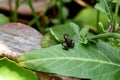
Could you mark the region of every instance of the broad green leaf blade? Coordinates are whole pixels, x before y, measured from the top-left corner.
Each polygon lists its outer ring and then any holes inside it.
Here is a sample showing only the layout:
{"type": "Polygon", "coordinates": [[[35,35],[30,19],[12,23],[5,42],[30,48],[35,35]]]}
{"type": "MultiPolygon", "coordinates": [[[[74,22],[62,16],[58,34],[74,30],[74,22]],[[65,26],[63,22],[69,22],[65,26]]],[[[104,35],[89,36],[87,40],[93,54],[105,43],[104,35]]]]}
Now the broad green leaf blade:
{"type": "Polygon", "coordinates": [[[72,37],[74,38],[75,36],[79,37],[79,29],[78,25],[77,25],[74,23],[70,22],[70,23],[63,24],[54,26],[55,27],[50,28],[51,35],[52,34],[55,38],[55,39],[59,41],[63,41],[64,40],[64,36],[63,38],[64,34],[68,33],[66,34],[68,34],[72,37]]]}
{"type": "Polygon", "coordinates": [[[0,58],[0,80],[38,80],[36,75],[31,71],[25,69],[18,66],[15,62],[11,61],[6,58],[2,58],[1,60],[0,58]]]}
{"type": "MultiPolygon", "coordinates": [[[[78,13],[76,17],[73,19],[76,21],[81,21],[83,23],[85,27],[89,27],[91,29],[95,31],[97,31],[97,23],[98,25],[97,20],[97,10],[93,8],[86,8],[84,9],[78,13]]],[[[99,21],[103,23],[104,27],[104,28],[108,27],[108,18],[106,14],[100,12],[99,18],[100,17],[99,21]]]]}
{"type": "Polygon", "coordinates": [[[80,43],[76,43],[74,48],[67,51],[68,50],[63,50],[61,45],[51,46],[53,47],[45,48],[43,49],[30,52],[29,52],[18,58],[19,64],[23,66],[34,70],[46,72],[53,73],[55,73],[68,76],[72,76],[82,78],[87,78],[93,80],[120,80],[120,51],[119,49],[108,44],[104,42],[100,41],[96,44],[97,45],[93,44],[88,46],[84,45],[80,45],[80,43]]]}
{"type": "Polygon", "coordinates": [[[70,35],[74,41],[78,41],[79,37],[79,29],[78,25],[77,25],[74,23],[70,22],[70,23],[63,24],[61,25],[57,25],[49,29],[48,33],[42,38],[41,45],[42,47],[46,47],[51,46],[56,44],[60,44],[63,40],[64,42],[64,34],[66,34],[66,33],[70,35]]]}

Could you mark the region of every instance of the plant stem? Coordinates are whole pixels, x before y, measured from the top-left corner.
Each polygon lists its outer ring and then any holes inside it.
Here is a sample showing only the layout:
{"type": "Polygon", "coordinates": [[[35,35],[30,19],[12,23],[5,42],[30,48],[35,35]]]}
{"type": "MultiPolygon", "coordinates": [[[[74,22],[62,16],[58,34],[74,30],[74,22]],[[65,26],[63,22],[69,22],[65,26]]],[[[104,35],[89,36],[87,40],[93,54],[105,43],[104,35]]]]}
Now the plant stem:
{"type": "Polygon", "coordinates": [[[12,17],[12,2],[13,1],[9,0],[8,4],[9,2],[9,6],[10,14],[12,17]]]}
{"type": "Polygon", "coordinates": [[[97,10],[97,14],[96,19],[97,20],[96,25],[98,33],[100,32],[99,28],[99,24],[98,24],[100,20],[99,21],[100,17],[100,11],[97,10]]]}
{"type": "Polygon", "coordinates": [[[35,19],[31,20],[28,24],[30,26],[34,24],[35,23],[35,19]]]}
{"type": "Polygon", "coordinates": [[[105,5],[106,5],[106,7],[108,11],[108,16],[110,20],[110,22],[111,24],[109,25],[113,26],[113,15],[111,5],[112,3],[111,2],[107,4],[106,0],[103,0],[105,5]]]}
{"type": "Polygon", "coordinates": [[[116,7],[115,6],[115,11],[114,22],[113,31],[115,31],[115,27],[117,23],[118,12],[119,8],[119,0],[117,0],[116,7]]]}
{"type": "Polygon", "coordinates": [[[19,1],[21,0],[16,0],[14,13],[13,14],[13,21],[16,22],[17,22],[17,17],[18,17],[17,13],[19,6],[19,1]]]}
{"type": "Polygon", "coordinates": [[[120,34],[116,33],[102,33],[104,34],[100,34],[90,37],[88,37],[88,40],[92,40],[99,39],[112,37],[113,38],[120,39],[120,34]]]}
{"type": "Polygon", "coordinates": [[[36,13],[32,4],[32,1],[30,0],[26,0],[26,1],[31,9],[34,16],[35,21],[38,28],[39,32],[42,32],[43,31],[39,21],[39,19],[36,13]]]}

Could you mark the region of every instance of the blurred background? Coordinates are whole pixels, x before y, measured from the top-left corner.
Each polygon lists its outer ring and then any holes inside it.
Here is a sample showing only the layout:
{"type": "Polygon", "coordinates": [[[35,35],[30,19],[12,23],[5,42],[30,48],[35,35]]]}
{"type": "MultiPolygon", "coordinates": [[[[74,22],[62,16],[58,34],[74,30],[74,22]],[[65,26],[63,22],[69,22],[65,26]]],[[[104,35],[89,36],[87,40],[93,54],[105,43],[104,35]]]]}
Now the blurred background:
{"type": "MultiPolygon", "coordinates": [[[[79,24],[80,23],[84,23],[84,21],[87,25],[92,26],[96,25],[95,21],[91,22],[90,18],[94,18],[93,15],[94,17],[96,13],[94,9],[94,5],[95,5],[97,0],[0,0],[0,24],[3,24],[11,22],[18,22],[26,24],[31,26],[39,31],[44,34],[46,32],[46,28],[50,27],[54,25],[61,24],[71,21],[74,21],[79,24]]],[[[93,30],[97,30],[94,28],[93,26],[93,30]]]]}

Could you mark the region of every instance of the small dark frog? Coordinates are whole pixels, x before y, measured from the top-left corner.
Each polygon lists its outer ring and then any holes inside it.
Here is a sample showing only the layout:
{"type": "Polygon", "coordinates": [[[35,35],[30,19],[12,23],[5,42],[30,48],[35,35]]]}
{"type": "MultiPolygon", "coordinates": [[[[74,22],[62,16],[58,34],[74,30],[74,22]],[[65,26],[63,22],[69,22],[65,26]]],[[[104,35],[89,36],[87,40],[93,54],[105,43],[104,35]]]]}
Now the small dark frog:
{"type": "Polygon", "coordinates": [[[63,47],[63,49],[68,50],[69,48],[73,48],[74,47],[74,43],[69,34],[64,34],[64,42],[62,43],[63,47]]]}

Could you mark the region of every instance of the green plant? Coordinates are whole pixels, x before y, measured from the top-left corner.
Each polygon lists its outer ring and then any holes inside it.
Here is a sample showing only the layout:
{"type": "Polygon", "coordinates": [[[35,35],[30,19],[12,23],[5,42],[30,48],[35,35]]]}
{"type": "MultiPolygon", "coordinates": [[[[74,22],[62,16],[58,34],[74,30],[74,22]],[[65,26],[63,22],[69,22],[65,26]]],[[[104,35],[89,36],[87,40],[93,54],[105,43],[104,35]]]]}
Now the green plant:
{"type": "Polygon", "coordinates": [[[17,57],[18,64],[20,64],[22,66],[33,70],[47,72],[52,73],[56,73],[61,75],[70,76],[81,78],[87,78],[93,80],[120,80],[120,55],[120,47],[119,45],[117,46],[116,44],[120,44],[120,35],[118,31],[119,29],[118,20],[117,15],[118,17],[118,8],[119,10],[120,1],[118,0],[100,0],[99,3],[96,4],[95,8],[99,10],[101,12],[103,12],[108,15],[108,26],[105,27],[108,29],[104,29],[105,24],[98,20],[99,27],[96,29],[101,28],[104,30],[103,33],[95,35],[92,33],[90,31],[89,27],[85,27],[79,26],[76,24],[72,22],[64,24],[54,26],[48,30],[48,35],[53,37],[54,40],[56,45],[55,45],[45,48],[28,52],[18,58],[17,57]],[[61,43],[65,40],[64,39],[63,35],[66,34],[66,33],[70,35],[75,44],[74,47],[69,49],[70,50],[65,50],[63,49],[63,45],[59,44],[61,43]],[[115,12],[115,14],[114,15],[111,8],[113,2],[116,3],[115,12]],[[114,46],[110,44],[111,42],[112,44],[113,42],[114,46]]]}
{"type": "Polygon", "coordinates": [[[57,18],[53,19],[52,22],[52,23],[57,24],[62,24],[66,22],[67,20],[68,14],[69,16],[69,11],[64,5],[64,3],[68,3],[72,1],[73,0],[56,0],[55,2],[58,9],[58,14],[57,18]]]}
{"type": "MultiPolygon", "coordinates": [[[[15,5],[15,9],[13,15],[13,21],[16,22],[18,17],[17,13],[20,3],[19,5],[20,0],[16,0],[15,5]]],[[[11,2],[10,1],[10,3],[11,3],[11,2]]]]}
{"type": "Polygon", "coordinates": [[[7,17],[3,14],[0,13],[0,24],[5,24],[10,22],[8,18],[9,17],[7,17]]]}
{"type": "MultiPolygon", "coordinates": [[[[63,34],[67,33],[71,34],[73,39],[75,42],[75,46],[74,48],[67,51],[62,49],[62,45],[58,45],[46,48],[41,50],[37,50],[32,52],[27,52],[30,54],[27,54],[27,53],[19,58],[18,57],[19,64],[25,67],[35,70],[40,71],[53,73],[57,73],[62,75],[71,76],[82,78],[88,78],[94,80],[119,80],[120,68],[119,57],[120,55],[119,54],[120,52],[119,47],[113,46],[110,44],[108,43],[111,41],[107,40],[105,43],[104,39],[108,39],[112,37],[112,38],[116,39],[120,39],[120,34],[116,32],[117,20],[117,16],[119,4],[119,1],[116,2],[115,16],[114,17],[112,11],[111,7],[112,1],[108,0],[100,0],[100,3],[95,6],[97,9],[107,14],[109,19],[109,22],[108,30],[104,33],[96,35],[90,34],[88,28],[84,28],[79,31],[79,27],[76,24],[72,23],[68,24],[67,28],[70,30],[74,30],[71,32],[65,31],[58,33],[57,29],[58,30],[62,29],[58,27],[56,27],[55,31],[54,29],[50,29],[51,35],[53,35],[57,41],[62,41],[63,39],[63,34]],[[109,29],[109,28],[111,25],[112,29],[113,30],[109,29]],[[72,28],[68,27],[71,26],[72,28]],[[35,66],[30,66],[33,65],[35,66]]],[[[100,23],[103,25],[105,24],[100,23]]]]}
{"type": "Polygon", "coordinates": [[[42,33],[43,31],[39,21],[39,19],[32,5],[32,1],[30,0],[26,0],[26,1],[31,9],[32,12],[36,23],[39,31],[40,32],[42,33]]]}
{"type": "MultiPolygon", "coordinates": [[[[26,2],[29,6],[33,14],[34,18],[32,22],[33,24],[33,22],[36,23],[37,27],[38,27],[38,31],[42,33],[43,31],[39,21],[39,19],[33,7],[32,2],[31,0],[25,0],[26,2]]],[[[13,16],[13,21],[16,22],[18,17],[18,16],[17,12],[20,5],[20,0],[16,0],[15,5],[15,9],[12,16],[13,16]]]]}
{"type": "Polygon", "coordinates": [[[6,58],[2,58],[1,60],[0,58],[0,80],[9,80],[7,79],[12,80],[19,80],[17,79],[22,80],[38,80],[37,76],[35,75],[36,74],[31,71],[23,68],[19,66],[19,65],[12,61],[6,58]]]}
{"type": "MultiPolygon", "coordinates": [[[[119,60],[120,52],[119,48],[111,45],[107,42],[100,40],[99,40],[95,42],[89,42],[86,44],[83,43],[83,40],[87,40],[89,41],[94,40],[94,37],[98,36],[97,34],[96,36],[92,35],[91,38],[91,40],[89,36],[92,34],[87,34],[88,29],[82,29],[80,32],[83,32],[80,37],[79,34],[78,26],[73,23],[71,23],[67,26],[68,28],[71,24],[73,28],[70,29],[74,31],[72,31],[71,36],[73,33],[72,39],[74,40],[75,44],[74,48],[72,48],[68,50],[64,50],[62,45],[61,44],[38,50],[33,51],[26,53],[22,56],[18,58],[18,61],[20,65],[28,68],[33,70],[47,72],[51,73],[55,73],[67,76],[72,76],[82,78],[87,78],[93,80],[118,80],[120,79],[118,75],[120,74],[120,69],[119,60]],[[82,44],[80,44],[81,40],[80,39],[81,36],[82,36],[83,36],[82,44]],[[85,33],[86,31],[86,34],[83,34],[85,33]]],[[[61,35],[62,34],[63,34],[66,32],[60,33],[53,36],[57,38],[56,39],[62,40],[63,39],[61,35]]],[[[52,29],[52,30],[54,34],[56,30],[52,29]]],[[[57,28],[61,29],[60,27],[57,28]]],[[[106,35],[108,33],[104,34],[106,35]]],[[[95,39],[96,41],[97,39],[97,38],[95,39]]],[[[107,36],[103,36],[105,37],[107,36]]]]}
{"type": "Polygon", "coordinates": [[[115,32],[116,30],[116,29],[118,22],[117,20],[119,7],[120,3],[119,0],[99,0],[99,3],[95,5],[95,8],[101,11],[102,12],[103,12],[108,15],[109,21],[108,19],[109,25],[110,26],[112,26],[112,32],[115,32]],[[112,4],[113,2],[116,3],[115,11],[115,15],[113,15],[112,8],[112,4]]]}

